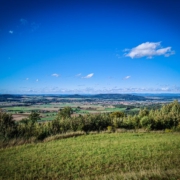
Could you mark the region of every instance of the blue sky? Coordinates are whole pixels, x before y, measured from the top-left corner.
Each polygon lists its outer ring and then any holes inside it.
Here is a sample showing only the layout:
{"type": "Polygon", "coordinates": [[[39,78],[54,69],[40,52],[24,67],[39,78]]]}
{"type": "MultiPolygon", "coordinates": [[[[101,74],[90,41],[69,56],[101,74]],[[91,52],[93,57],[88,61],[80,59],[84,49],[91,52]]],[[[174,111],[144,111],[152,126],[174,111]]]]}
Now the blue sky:
{"type": "Polygon", "coordinates": [[[118,1],[112,0],[97,1],[89,0],[80,1],[76,0],[59,1],[55,0],[29,0],[25,1],[17,0],[0,0],[0,63],[1,67],[0,74],[0,93],[28,94],[51,93],[62,94],[87,93],[133,93],[148,92],[152,93],[161,92],[180,92],[180,48],[179,44],[180,40],[180,0],[175,0],[158,1],[153,0],[149,1],[137,0],[118,1]]]}

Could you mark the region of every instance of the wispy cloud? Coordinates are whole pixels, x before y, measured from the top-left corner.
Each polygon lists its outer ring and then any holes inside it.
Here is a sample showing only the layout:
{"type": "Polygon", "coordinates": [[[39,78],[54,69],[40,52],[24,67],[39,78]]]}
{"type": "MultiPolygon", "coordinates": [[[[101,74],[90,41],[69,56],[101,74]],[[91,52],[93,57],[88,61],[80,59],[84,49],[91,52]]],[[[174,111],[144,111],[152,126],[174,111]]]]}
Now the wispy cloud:
{"type": "Polygon", "coordinates": [[[21,18],[20,21],[22,25],[25,25],[29,22],[25,19],[21,18]]]}
{"type": "Polygon", "coordinates": [[[122,56],[121,55],[117,53],[116,56],[119,60],[122,56]]]}
{"type": "Polygon", "coordinates": [[[168,87],[162,87],[161,90],[164,91],[169,91],[170,88],[168,87]]]}
{"type": "Polygon", "coordinates": [[[32,23],[31,24],[31,31],[33,32],[39,29],[40,25],[40,24],[34,22],[32,23]]]}
{"type": "Polygon", "coordinates": [[[9,33],[11,34],[15,33],[11,30],[9,30],[9,33]]]}
{"type": "Polygon", "coordinates": [[[131,76],[127,76],[123,78],[126,80],[128,79],[131,78],[131,76]]]}
{"type": "Polygon", "coordinates": [[[38,80],[40,79],[36,79],[36,82],[40,81],[38,80]]]}
{"type": "Polygon", "coordinates": [[[26,81],[30,80],[28,79],[30,78],[26,78],[26,81]]]}
{"type": "Polygon", "coordinates": [[[59,77],[60,75],[56,73],[55,73],[50,76],[59,77]]]}
{"type": "Polygon", "coordinates": [[[134,58],[140,58],[144,57],[151,58],[155,56],[159,56],[164,55],[165,57],[169,57],[170,55],[175,54],[175,51],[172,51],[170,46],[165,48],[162,48],[161,46],[161,42],[147,42],[143,43],[131,49],[127,49],[123,50],[127,53],[123,54],[127,57],[129,57],[133,59],[134,58]]]}
{"type": "Polygon", "coordinates": [[[26,93],[34,94],[39,93],[60,93],[73,94],[77,93],[81,94],[86,93],[84,94],[89,94],[108,93],[179,93],[180,91],[180,86],[174,86],[170,87],[159,87],[155,88],[151,87],[128,87],[124,88],[112,87],[104,87],[100,89],[92,87],[81,87],[73,89],[69,89],[57,87],[53,87],[49,88],[48,87],[38,88],[33,87],[29,88],[27,87],[19,89],[14,89],[10,90],[6,89],[0,89],[0,92],[3,93],[19,93],[17,94],[26,93]]]}
{"type": "Polygon", "coordinates": [[[76,77],[80,77],[81,75],[81,73],[80,73],[76,75],[76,77]]]}
{"type": "Polygon", "coordinates": [[[84,77],[82,77],[87,79],[93,77],[94,73],[90,73],[92,74],[88,74],[88,75],[84,77]]]}

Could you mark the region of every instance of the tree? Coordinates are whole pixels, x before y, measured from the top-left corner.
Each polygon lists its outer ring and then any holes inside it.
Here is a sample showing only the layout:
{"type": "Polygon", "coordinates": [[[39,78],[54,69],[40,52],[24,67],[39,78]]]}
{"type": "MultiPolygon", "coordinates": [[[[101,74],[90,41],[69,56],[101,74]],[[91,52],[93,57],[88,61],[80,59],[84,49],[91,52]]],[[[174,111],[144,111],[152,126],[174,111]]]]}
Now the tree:
{"type": "Polygon", "coordinates": [[[40,114],[34,111],[33,110],[29,116],[28,115],[29,120],[33,122],[34,123],[41,119],[40,114]]]}
{"type": "Polygon", "coordinates": [[[15,131],[15,123],[11,114],[8,114],[4,112],[3,113],[0,109],[0,134],[5,137],[7,137],[12,136],[14,131],[15,131]]]}
{"type": "Polygon", "coordinates": [[[116,112],[112,112],[110,115],[111,118],[121,118],[125,117],[125,113],[120,111],[114,111],[116,112]]]}
{"type": "Polygon", "coordinates": [[[57,119],[59,119],[64,118],[62,119],[70,118],[73,113],[73,109],[71,107],[67,106],[68,107],[64,107],[64,109],[63,109],[58,112],[57,119]]]}
{"type": "Polygon", "coordinates": [[[143,108],[145,109],[141,109],[139,112],[139,117],[141,118],[145,116],[148,116],[149,114],[149,112],[147,108],[143,108]]]}
{"type": "Polygon", "coordinates": [[[150,118],[148,117],[150,116],[143,116],[140,121],[141,126],[144,128],[151,127],[152,123],[150,118]]]}

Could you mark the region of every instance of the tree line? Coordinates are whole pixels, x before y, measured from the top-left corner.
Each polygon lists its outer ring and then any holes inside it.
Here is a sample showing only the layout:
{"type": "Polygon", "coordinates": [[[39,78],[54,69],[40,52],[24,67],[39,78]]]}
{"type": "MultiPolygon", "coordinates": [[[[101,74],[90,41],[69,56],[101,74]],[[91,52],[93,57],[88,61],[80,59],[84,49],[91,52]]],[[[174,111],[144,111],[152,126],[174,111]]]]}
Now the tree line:
{"type": "Polygon", "coordinates": [[[12,115],[5,112],[0,111],[0,135],[1,139],[8,139],[21,137],[26,139],[34,137],[38,140],[42,140],[49,136],[71,132],[82,131],[87,133],[93,131],[98,131],[98,132],[107,130],[110,131],[115,131],[119,128],[130,129],[138,129],[142,128],[148,130],[163,130],[167,129],[175,131],[180,131],[180,105],[177,100],[171,103],[164,105],[159,109],[155,109],[149,110],[146,108],[141,109],[138,114],[134,115],[127,115],[126,113],[119,111],[110,113],[92,114],[72,116],[74,110],[70,107],[66,107],[58,112],[57,116],[54,120],[47,122],[38,122],[40,119],[40,113],[32,111],[28,117],[17,122],[13,120],[12,115]]]}

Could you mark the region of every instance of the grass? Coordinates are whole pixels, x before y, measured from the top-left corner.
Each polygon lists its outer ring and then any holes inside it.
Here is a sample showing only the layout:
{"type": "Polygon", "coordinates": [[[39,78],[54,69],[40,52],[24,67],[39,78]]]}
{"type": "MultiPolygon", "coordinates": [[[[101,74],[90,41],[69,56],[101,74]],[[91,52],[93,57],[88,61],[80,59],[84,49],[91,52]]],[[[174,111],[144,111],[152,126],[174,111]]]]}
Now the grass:
{"type": "Polygon", "coordinates": [[[13,107],[7,107],[3,109],[5,109],[12,112],[17,112],[21,111],[25,112],[29,112],[33,110],[33,108],[28,106],[29,107],[21,106],[19,107],[17,106],[13,107]]]}
{"type": "Polygon", "coordinates": [[[53,120],[57,117],[57,113],[53,112],[54,113],[51,112],[49,113],[43,113],[41,114],[42,116],[40,121],[46,121],[53,120]]]}
{"type": "Polygon", "coordinates": [[[125,108],[105,108],[105,110],[103,111],[112,112],[119,111],[123,111],[127,109],[125,108]]]}
{"type": "Polygon", "coordinates": [[[55,116],[50,116],[48,117],[42,117],[39,121],[39,122],[44,121],[51,121],[55,119],[57,117],[55,116]]]}
{"type": "Polygon", "coordinates": [[[135,108],[131,109],[131,111],[139,111],[141,109],[139,108],[135,108]]]}
{"type": "Polygon", "coordinates": [[[0,179],[88,179],[86,180],[93,179],[176,179],[180,178],[180,134],[176,133],[109,133],[111,134],[104,133],[91,135],[85,135],[77,137],[52,141],[48,141],[43,143],[31,144],[0,149],[0,179]]]}

